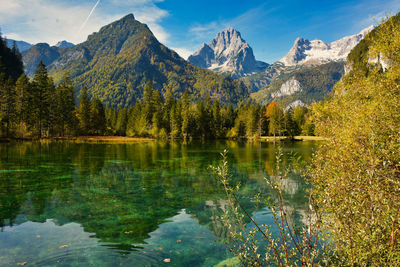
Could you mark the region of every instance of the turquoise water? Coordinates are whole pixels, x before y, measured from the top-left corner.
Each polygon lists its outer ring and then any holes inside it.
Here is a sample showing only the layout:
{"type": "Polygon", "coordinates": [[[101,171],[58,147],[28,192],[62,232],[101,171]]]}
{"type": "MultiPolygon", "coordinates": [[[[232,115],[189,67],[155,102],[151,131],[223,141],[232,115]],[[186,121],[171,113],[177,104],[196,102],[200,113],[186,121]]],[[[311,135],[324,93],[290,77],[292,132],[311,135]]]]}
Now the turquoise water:
{"type": "MultiPolygon", "coordinates": [[[[223,191],[217,179],[209,169],[210,165],[219,165],[221,158],[219,153],[227,148],[233,181],[242,185],[239,194],[243,204],[252,214],[257,210],[253,196],[259,191],[269,193],[263,178],[270,174],[275,167],[275,155],[277,147],[272,143],[241,143],[229,141],[220,141],[208,143],[176,144],[150,143],[124,144],[83,144],[63,143],[41,144],[0,144],[0,266],[11,266],[97,266],[214,266],[233,256],[224,243],[229,236],[220,219],[226,202],[223,191]]],[[[283,186],[286,207],[292,211],[291,217],[292,221],[301,221],[305,206],[305,185],[299,170],[291,169],[289,177],[283,186]]],[[[284,161],[295,153],[308,162],[316,145],[312,142],[283,143],[284,161]]],[[[270,216],[262,206],[256,217],[258,221],[273,224],[270,216]]]]}

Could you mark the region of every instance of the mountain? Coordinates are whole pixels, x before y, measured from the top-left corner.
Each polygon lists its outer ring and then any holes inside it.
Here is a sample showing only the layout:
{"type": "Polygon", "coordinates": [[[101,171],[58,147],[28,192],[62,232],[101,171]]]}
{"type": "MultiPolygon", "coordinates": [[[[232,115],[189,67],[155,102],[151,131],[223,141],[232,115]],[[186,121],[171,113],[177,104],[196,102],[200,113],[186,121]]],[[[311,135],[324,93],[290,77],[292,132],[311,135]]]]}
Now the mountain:
{"type": "Polygon", "coordinates": [[[355,35],[345,37],[339,40],[330,43],[326,43],[318,39],[310,41],[308,39],[300,38],[296,39],[293,46],[290,50],[287,55],[280,60],[285,66],[292,66],[302,64],[307,65],[317,65],[325,63],[334,61],[345,60],[347,56],[350,52],[370,31],[374,29],[374,26],[370,26],[359,33],[355,35]]]}
{"type": "Polygon", "coordinates": [[[240,32],[232,28],[228,28],[218,34],[209,44],[205,44],[196,52],[188,58],[189,62],[199,67],[222,73],[230,73],[235,77],[240,77],[252,73],[265,71],[269,64],[256,60],[251,47],[246,41],[242,39],[240,32]]]}
{"type": "MultiPolygon", "coordinates": [[[[57,83],[67,72],[72,79],[78,94],[81,88],[86,87],[91,97],[97,97],[107,106],[119,108],[126,107],[134,103],[142,97],[144,85],[149,81],[153,82],[155,88],[163,93],[168,89],[172,90],[173,96],[178,97],[187,89],[192,99],[207,98],[218,99],[224,102],[236,103],[249,95],[244,84],[227,76],[222,76],[189,64],[176,53],[160,43],[146,25],[139,22],[131,14],[119,20],[101,28],[99,32],[91,34],[85,42],[66,49],[57,49],[60,55],[48,65],[49,72],[57,83]]],[[[24,60],[28,59],[26,54],[24,60]]]]}
{"type": "Polygon", "coordinates": [[[55,47],[62,48],[69,48],[74,46],[74,44],[66,41],[65,40],[58,42],[55,46],[55,47]]]}
{"type": "Polygon", "coordinates": [[[27,50],[31,47],[32,47],[32,44],[28,43],[24,41],[18,41],[11,39],[7,39],[7,46],[10,48],[14,47],[13,46],[13,44],[15,41],[18,49],[21,53],[27,50]]]}
{"type": "Polygon", "coordinates": [[[22,52],[23,60],[25,69],[25,73],[29,76],[33,76],[36,71],[36,68],[39,62],[41,61],[47,66],[51,65],[54,61],[58,59],[62,53],[63,49],[69,48],[75,45],[66,41],[60,41],[55,46],[51,46],[46,43],[39,43],[30,47],[29,49],[22,52]]]}
{"type": "Polygon", "coordinates": [[[33,76],[33,75],[36,71],[37,66],[40,61],[42,61],[45,65],[49,65],[60,56],[60,53],[58,47],[50,47],[49,44],[45,43],[38,43],[22,53],[25,71],[25,73],[29,76],[33,76]]]}
{"type": "Polygon", "coordinates": [[[251,94],[251,98],[260,103],[265,104],[274,101],[281,103],[282,106],[287,107],[294,107],[298,105],[309,105],[315,102],[322,101],[330,95],[334,86],[341,78],[344,74],[344,62],[340,61],[341,62],[331,62],[316,66],[302,69],[298,68],[291,72],[283,72],[270,82],[267,86],[260,90],[251,94]]]}
{"type": "MultiPolygon", "coordinates": [[[[320,40],[316,40],[310,41],[303,38],[297,38],[294,45],[286,56],[266,68],[264,72],[258,73],[241,78],[252,94],[251,97],[257,101],[264,103],[271,101],[279,101],[283,105],[288,106],[296,104],[308,105],[313,102],[322,100],[330,95],[333,85],[341,78],[344,73],[345,60],[354,47],[363,42],[366,35],[375,28],[372,26],[365,29],[358,34],[352,35],[330,43],[326,43],[320,40]],[[307,79],[299,78],[300,77],[307,77],[307,79]]],[[[348,69],[352,68],[346,65],[348,69]]]]}

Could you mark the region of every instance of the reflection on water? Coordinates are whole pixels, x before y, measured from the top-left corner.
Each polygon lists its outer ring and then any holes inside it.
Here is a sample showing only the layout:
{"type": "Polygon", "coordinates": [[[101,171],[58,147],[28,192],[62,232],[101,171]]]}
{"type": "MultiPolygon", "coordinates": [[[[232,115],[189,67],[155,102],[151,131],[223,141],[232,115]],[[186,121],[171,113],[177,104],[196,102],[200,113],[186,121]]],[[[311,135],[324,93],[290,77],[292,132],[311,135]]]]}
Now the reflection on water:
{"type": "MultiPolygon", "coordinates": [[[[220,152],[227,148],[229,152],[229,160],[234,181],[242,185],[240,196],[245,207],[253,213],[256,208],[252,197],[259,191],[268,192],[264,180],[274,169],[276,147],[270,143],[241,143],[228,141],[210,143],[178,144],[147,143],[129,144],[0,144],[0,264],[13,265],[26,262],[31,265],[46,266],[113,266],[117,265],[154,266],[164,265],[212,266],[232,256],[227,250],[223,242],[229,235],[219,219],[226,204],[223,191],[218,182],[207,167],[220,163],[220,152]]],[[[285,207],[292,212],[292,220],[300,221],[305,207],[304,181],[294,168],[283,185],[285,196],[285,207]]],[[[316,145],[310,142],[284,144],[284,162],[293,151],[308,162],[316,145]]],[[[269,214],[260,212],[256,216],[259,221],[272,223],[269,214]]]]}

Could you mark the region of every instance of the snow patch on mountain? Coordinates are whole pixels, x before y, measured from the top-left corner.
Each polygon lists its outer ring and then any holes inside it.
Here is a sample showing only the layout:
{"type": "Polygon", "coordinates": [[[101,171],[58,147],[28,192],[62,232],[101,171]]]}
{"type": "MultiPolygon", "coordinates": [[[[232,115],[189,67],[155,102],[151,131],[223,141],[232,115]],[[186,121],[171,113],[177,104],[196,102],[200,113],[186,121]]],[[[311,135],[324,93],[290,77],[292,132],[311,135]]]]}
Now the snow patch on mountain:
{"type": "Polygon", "coordinates": [[[359,33],[351,36],[347,36],[339,40],[330,43],[326,43],[318,39],[310,41],[307,39],[301,38],[297,38],[293,46],[287,55],[280,60],[286,66],[292,66],[302,64],[321,64],[333,61],[345,60],[347,56],[350,52],[368,33],[374,29],[374,26],[370,26],[359,33]]]}
{"type": "Polygon", "coordinates": [[[229,72],[238,77],[244,76],[248,74],[264,71],[267,68],[268,64],[255,59],[252,49],[246,41],[242,39],[240,32],[232,28],[229,28],[217,34],[217,35],[209,44],[205,44],[196,52],[188,58],[189,62],[197,66],[219,72],[229,72]]]}

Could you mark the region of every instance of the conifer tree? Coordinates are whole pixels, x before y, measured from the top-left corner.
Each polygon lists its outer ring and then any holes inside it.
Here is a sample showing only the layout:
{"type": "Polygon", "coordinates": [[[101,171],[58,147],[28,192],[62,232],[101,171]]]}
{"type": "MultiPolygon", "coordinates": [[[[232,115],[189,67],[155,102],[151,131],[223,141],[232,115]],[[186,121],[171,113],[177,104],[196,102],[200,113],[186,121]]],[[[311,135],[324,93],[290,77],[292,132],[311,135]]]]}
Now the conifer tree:
{"type": "Polygon", "coordinates": [[[181,133],[182,126],[181,115],[181,104],[182,103],[178,102],[172,106],[170,114],[171,127],[171,131],[170,134],[172,139],[180,137],[181,133]]]}
{"type": "Polygon", "coordinates": [[[7,78],[9,79],[4,80],[4,74],[3,76],[3,81],[0,80],[0,110],[1,116],[0,121],[2,125],[5,129],[5,133],[6,137],[10,137],[10,133],[12,129],[12,125],[14,120],[15,120],[15,88],[11,77],[7,78]]]}
{"type": "Polygon", "coordinates": [[[37,133],[37,137],[40,139],[45,131],[48,133],[51,120],[51,106],[54,101],[54,86],[51,80],[49,79],[46,67],[41,60],[40,62],[33,79],[32,102],[32,119],[36,129],[37,133]]]}
{"type": "Polygon", "coordinates": [[[90,131],[90,102],[87,90],[86,88],[83,88],[81,92],[80,97],[78,112],[79,118],[79,126],[81,134],[86,135],[88,135],[90,131]]]}
{"type": "Polygon", "coordinates": [[[283,119],[284,115],[282,110],[278,105],[277,103],[273,101],[267,107],[266,112],[266,116],[269,121],[269,133],[274,135],[274,137],[281,134],[282,130],[283,119]]]}
{"type": "Polygon", "coordinates": [[[289,109],[284,115],[285,133],[288,138],[293,139],[296,134],[298,131],[297,125],[293,118],[293,112],[292,108],[289,108],[289,109]]]}
{"type": "Polygon", "coordinates": [[[166,130],[169,133],[171,130],[171,111],[174,104],[175,106],[176,101],[174,97],[173,98],[172,89],[170,88],[168,88],[165,94],[165,99],[162,111],[163,122],[163,126],[166,130]]]}
{"type": "Polygon", "coordinates": [[[181,104],[182,110],[181,108],[182,127],[182,135],[184,140],[187,140],[189,132],[189,120],[190,116],[189,111],[190,103],[189,99],[189,95],[187,91],[185,91],[181,99],[181,104]]]}
{"type": "Polygon", "coordinates": [[[128,109],[124,108],[120,110],[119,110],[117,118],[116,129],[116,131],[117,135],[124,136],[126,135],[127,123],[127,110],[128,109]]]}
{"type": "Polygon", "coordinates": [[[216,100],[213,102],[212,111],[212,121],[213,135],[217,138],[221,137],[222,133],[222,125],[221,112],[220,105],[218,100],[216,100]]]}
{"type": "Polygon", "coordinates": [[[294,109],[293,114],[293,119],[297,125],[298,131],[296,134],[300,134],[303,127],[305,123],[306,119],[307,108],[306,107],[298,106],[294,109]]]}
{"type": "Polygon", "coordinates": [[[106,128],[106,120],[104,107],[101,101],[97,98],[95,98],[91,103],[91,113],[90,111],[91,117],[90,121],[91,123],[91,130],[92,134],[97,135],[104,135],[106,128]]]}
{"type": "Polygon", "coordinates": [[[30,122],[31,114],[30,110],[32,106],[32,87],[26,75],[23,73],[17,81],[15,86],[15,90],[16,96],[15,103],[16,123],[19,129],[20,134],[24,135],[31,126],[30,122]]]}
{"type": "Polygon", "coordinates": [[[63,137],[68,129],[71,133],[74,128],[75,116],[75,108],[74,89],[70,78],[66,76],[61,83],[57,86],[56,90],[57,110],[56,114],[57,126],[59,130],[59,134],[63,137]]]}

